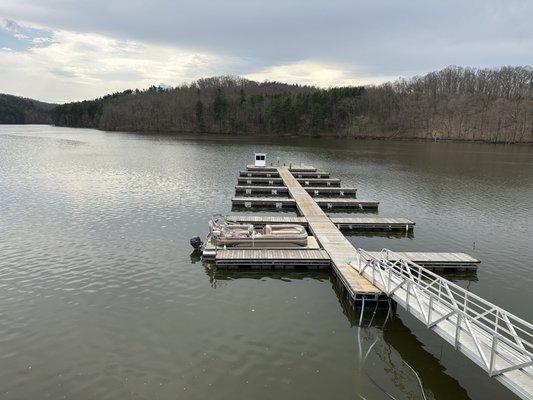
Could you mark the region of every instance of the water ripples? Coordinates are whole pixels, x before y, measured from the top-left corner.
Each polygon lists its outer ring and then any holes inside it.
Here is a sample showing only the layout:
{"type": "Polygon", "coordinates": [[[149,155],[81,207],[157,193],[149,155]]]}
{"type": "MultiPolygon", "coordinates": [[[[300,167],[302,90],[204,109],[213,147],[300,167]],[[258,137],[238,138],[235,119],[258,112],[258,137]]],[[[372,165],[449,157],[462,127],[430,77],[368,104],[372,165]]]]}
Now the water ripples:
{"type": "MultiPolygon", "coordinates": [[[[285,161],[298,160],[315,165],[359,188],[358,197],[382,200],[379,216],[406,217],[417,222],[414,238],[349,237],[357,246],[374,249],[465,251],[484,260],[476,279],[460,283],[528,317],[533,317],[524,300],[531,282],[531,211],[528,203],[533,194],[531,154],[512,148],[486,152],[484,146],[456,145],[433,148],[433,144],[356,142],[352,144],[295,139],[278,140],[280,145],[266,139],[181,139],[34,126],[0,128],[0,397],[8,399],[35,398],[188,398],[354,398],[358,392],[373,393],[371,381],[357,374],[359,364],[356,336],[358,320],[335,294],[328,275],[234,276],[212,271],[192,258],[188,238],[205,233],[207,219],[212,212],[229,212],[237,173],[248,162],[253,150],[262,150],[285,161]]],[[[414,353],[434,368],[442,368],[439,359],[428,355],[432,346],[401,347],[413,335],[408,331],[393,334],[384,343],[400,342],[387,350],[392,360],[414,353]]],[[[382,381],[394,382],[398,362],[374,357],[370,371],[382,381]]],[[[404,367],[398,386],[415,392],[417,383],[404,367]]],[[[361,328],[367,348],[381,331],[374,328],[361,328]]],[[[438,398],[446,398],[446,391],[428,377],[425,383],[438,398]]],[[[480,396],[500,392],[489,384],[468,390],[480,396]]],[[[446,384],[461,389],[469,380],[458,377],[446,384]]]]}

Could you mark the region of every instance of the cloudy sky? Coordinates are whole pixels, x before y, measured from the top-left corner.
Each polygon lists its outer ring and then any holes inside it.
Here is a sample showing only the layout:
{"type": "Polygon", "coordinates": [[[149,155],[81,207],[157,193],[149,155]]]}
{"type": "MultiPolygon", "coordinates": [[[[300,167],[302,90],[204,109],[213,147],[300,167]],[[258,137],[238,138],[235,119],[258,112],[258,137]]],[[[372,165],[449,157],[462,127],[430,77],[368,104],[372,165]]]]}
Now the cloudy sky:
{"type": "Polygon", "coordinates": [[[176,0],[98,0],[86,1],[64,0],[0,0],[0,91],[48,101],[60,102],[97,97],[107,93],[132,88],[144,88],[154,84],[175,85],[202,77],[227,74],[239,75],[258,80],[276,80],[323,86],[376,83],[424,73],[450,65],[481,67],[533,64],[533,0],[390,1],[374,0],[196,0],[187,2],[176,0]]]}

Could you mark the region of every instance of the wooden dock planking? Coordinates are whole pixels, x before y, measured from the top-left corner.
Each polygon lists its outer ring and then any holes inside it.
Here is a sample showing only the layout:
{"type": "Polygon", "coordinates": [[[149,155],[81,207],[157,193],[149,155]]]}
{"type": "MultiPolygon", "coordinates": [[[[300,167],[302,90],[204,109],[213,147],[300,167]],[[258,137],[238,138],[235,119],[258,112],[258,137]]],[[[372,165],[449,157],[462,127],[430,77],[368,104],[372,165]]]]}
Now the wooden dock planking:
{"type": "Polygon", "coordinates": [[[322,268],[329,269],[331,263],[329,255],[326,251],[319,249],[277,249],[223,249],[218,251],[215,257],[215,262],[217,267],[228,268],[233,268],[245,266],[261,269],[268,268],[284,268],[304,267],[314,269],[322,268]]]}
{"type": "Polygon", "coordinates": [[[350,195],[351,196],[355,196],[357,192],[357,188],[347,187],[341,187],[325,186],[319,187],[305,186],[304,189],[312,196],[317,196],[325,194],[344,196],[350,195]]]}
{"type": "MultiPolygon", "coordinates": [[[[395,252],[396,254],[417,264],[429,269],[444,269],[451,268],[455,269],[459,268],[470,269],[477,269],[480,263],[480,261],[467,254],[463,253],[437,252],[395,252]]],[[[386,256],[381,252],[367,252],[376,258],[380,258],[386,256]]],[[[392,257],[388,257],[388,261],[397,261],[392,257]]]]}
{"type": "MultiPolygon", "coordinates": [[[[237,180],[239,185],[275,185],[279,186],[283,182],[281,178],[277,177],[244,177],[240,176],[237,180]]],[[[336,178],[302,178],[297,180],[304,186],[329,186],[340,187],[340,180],[336,178]]]]}
{"type": "Polygon", "coordinates": [[[355,260],[357,256],[357,251],[337,228],[311,196],[305,190],[302,186],[286,167],[278,167],[278,171],[284,183],[289,189],[290,194],[303,217],[307,219],[309,228],[322,247],[331,258],[332,266],[340,280],[343,282],[346,288],[354,299],[357,295],[372,296],[378,297],[381,293],[380,290],[374,286],[351,267],[348,262],[355,260]]]}
{"type": "Polygon", "coordinates": [[[333,186],[340,187],[340,183],[341,183],[340,179],[336,178],[294,178],[303,186],[333,186]]]}
{"type": "Polygon", "coordinates": [[[330,217],[331,221],[341,230],[413,230],[415,225],[414,221],[404,218],[383,218],[375,217],[377,218],[354,217],[330,217]]]}
{"type": "MultiPolygon", "coordinates": [[[[234,206],[239,206],[250,207],[257,206],[282,208],[285,207],[293,207],[297,206],[297,202],[293,198],[277,197],[249,197],[237,196],[231,199],[234,206]]],[[[368,209],[378,209],[379,202],[368,200],[364,200],[348,198],[312,198],[313,202],[324,208],[345,208],[368,209]]],[[[311,199],[311,196],[302,188],[302,189],[311,199]]]]}
{"type": "MultiPolygon", "coordinates": [[[[305,187],[305,190],[313,196],[317,196],[327,194],[331,195],[346,196],[355,196],[357,190],[354,188],[344,187],[340,187],[324,186],[322,187],[305,187]]],[[[284,193],[288,193],[288,189],[284,186],[270,186],[248,185],[237,185],[235,187],[236,193],[244,193],[248,194],[261,193],[269,193],[273,194],[284,193]]]]}
{"type": "Polygon", "coordinates": [[[337,207],[342,208],[348,208],[371,209],[377,209],[379,205],[379,201],[348,198],[313,198],[314,201],[320,206],[324,208],[333,208],[337,207]]]}
{"type": "MultiPolygon", "coordinates": [[[[268,166],[258,166],[251,164],[253,165],[247,165],[246,169],[250,171],[277,171],[277,166],[272,165],[268,166]]],[[[290,170],[294,172],[314,172],[318,169],[312,166],[302,165],[291,165],[290,170]]]]}
{"type": "Polygon", "coordinates": [[[246,170],[248,171],[240,171],[239,174],[240,177],[268,177],[266,178],[275,177],[279,177],[279,174],[275,171],[250,171],[246,170]]]}
{"type": "Polygon", "coordinates": [[[236,185],[235,188],[235,192],[238,193],[252,194],[257,193],[269,193],[275,195],[280,193],[287,194],[289,189],[284,186],[259,186],[249,185],[251,186],[243,185],[236,185]]]}
{"type": "Polygon", "coordinates": [[[247,215],[229,215],[225,218],[229,221],[246,224],[252,224],[258,226],[262,226],[268,224],[299,224],[307,227],[307,221],[304,217],[274,216],[247,215]]]}
{"type": "Polygon", "coordinates": [[[295,203],[294,199],[287,197],[242,197],[237,196],[232,198],[232,205],[237,206],[251,207],[254,206],[272,206],[278,208],[290,206],[290,207],[294,207],[295,203]]]}
{"type": "MultiPolygon", "coordinates": [[[[269,171],[253,171],[247,170],[245,171],[240,171],[239,174],[240,177],[279,177],[279,174],[275,170],[269,171]]],[[[293,173],[299,178],[329,178],[330,173],[322,171],[316,171],[312,172],[308,171],[302,171],[293,173]]]]}
{"type": "Polygon", "coordinates": [[[293,174],[297,179],[302,178],[330,178],[330,176],[329,172],[321,171],[307,172],[309,171],[293,171],[293,174]]]}
{"type": "MultiPolygon", "coordinates": [[[[384,231],[397,230],[413,230],[415,223],[405,218],[374,218],[336,217],[330,217],[330,220],[341,230],[359,230],[363,231],[372,230],[384,231]]],[[[307,220],[303,217],[273,216],[241,215],[229,215],[227,220],[242,223],[247,223],[261,226],[267,224],[300,224],[307,227],[307,220]]]]}
{"type": "Polygon", "coordinates": [[[238,177],[237,182],[238,180],[238,185],[261,185],[278,186],[282,186],[283,182],[282,178],[277,177],[279,178],[271,177],[273,178],[259,177],[238,177]]]}

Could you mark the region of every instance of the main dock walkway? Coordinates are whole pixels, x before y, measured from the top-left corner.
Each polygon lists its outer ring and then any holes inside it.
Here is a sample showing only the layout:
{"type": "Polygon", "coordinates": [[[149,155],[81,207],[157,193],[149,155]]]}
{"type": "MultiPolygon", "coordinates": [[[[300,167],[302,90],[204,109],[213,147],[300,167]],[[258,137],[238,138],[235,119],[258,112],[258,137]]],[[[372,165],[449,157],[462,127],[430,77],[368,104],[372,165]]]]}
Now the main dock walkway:
{"type": "Polygon", "coordinates": [[[332,266],[338,278],[343,282],[346,289],[351,292],[353,298],[364,296],[366,297],[374,295],[377,297],[381,295],[382,291],[370,283],[367,279],[363,277],[348,264],[357,258],[357,251],[339,230],[311,196],[307,192],[292,174],[287,167],[277,167],[279,175],[282,179],[284,184],[288,189],[289,193],[296,203],[296,206],[303,217],[307,220],[309,229],[313,234],[318,242],[330,257],[332,266]]]}

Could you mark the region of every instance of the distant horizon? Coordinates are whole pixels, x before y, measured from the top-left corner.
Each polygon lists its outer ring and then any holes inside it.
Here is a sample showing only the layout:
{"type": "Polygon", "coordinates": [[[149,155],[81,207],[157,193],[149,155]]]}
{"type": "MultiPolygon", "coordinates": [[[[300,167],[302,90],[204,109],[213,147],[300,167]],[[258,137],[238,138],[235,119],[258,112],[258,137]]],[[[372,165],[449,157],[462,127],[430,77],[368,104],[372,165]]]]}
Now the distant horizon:
{"type": "Polygon", "coordinates": [[[405,2],[336,0],[329,2],[314,0],[274,1],[270,2],[230,0],[220,3],[203,0],[194,3],[157,0],[150,2],[110,2],[98,0],[88,3],[79,1],[31,0],[18,4],[5,0],[0,0],[0,92],[57,103],[97,98],[109,93],[161,84],[175,86],[206,76],[234,75],[258,81],[268,80],[322,87],[378,84],[442,69],[449,65],[489,68],[507,65],[533,65],[533,25],[529,22],[533,11],[533,2],[509,0],[427,2],[416,0],[405,2]]]}

